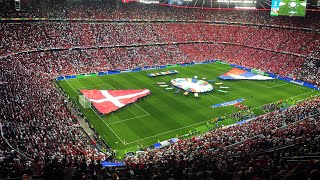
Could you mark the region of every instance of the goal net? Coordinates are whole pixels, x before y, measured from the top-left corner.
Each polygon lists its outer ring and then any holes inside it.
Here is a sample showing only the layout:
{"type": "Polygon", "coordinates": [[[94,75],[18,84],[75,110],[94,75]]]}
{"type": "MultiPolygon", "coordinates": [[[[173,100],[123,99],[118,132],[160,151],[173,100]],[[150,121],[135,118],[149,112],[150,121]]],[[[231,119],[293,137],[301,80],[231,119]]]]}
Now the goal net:
{"type": "Polygon", "coordinates": [[[91,103],[88,98],[83,95],[79,95],[79,102],[82,106],[84,108],[91,108],[91,103]]]}

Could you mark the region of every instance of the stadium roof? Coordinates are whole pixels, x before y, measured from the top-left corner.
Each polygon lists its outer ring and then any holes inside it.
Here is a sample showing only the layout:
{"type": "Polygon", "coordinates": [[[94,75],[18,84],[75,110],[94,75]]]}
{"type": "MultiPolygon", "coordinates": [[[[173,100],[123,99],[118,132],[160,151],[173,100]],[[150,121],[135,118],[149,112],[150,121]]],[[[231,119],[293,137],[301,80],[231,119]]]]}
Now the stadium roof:
{"type": "MultiPolygon", "coordinates": [[[[182,7],[191,8],[210,8],[229,9],[253,9],[266,10],[270,10],[270,5],[271,7],[272,0],[159,0],[159,3],[163,5],[169,5],[182,7]]],[[[320,10],[320,1],[316,0],[308,0],[307,3],[307,8],[309,9],[320,10]]],[[[148,0],[143,0],[146,1],[150,1],[148,0]]]]}

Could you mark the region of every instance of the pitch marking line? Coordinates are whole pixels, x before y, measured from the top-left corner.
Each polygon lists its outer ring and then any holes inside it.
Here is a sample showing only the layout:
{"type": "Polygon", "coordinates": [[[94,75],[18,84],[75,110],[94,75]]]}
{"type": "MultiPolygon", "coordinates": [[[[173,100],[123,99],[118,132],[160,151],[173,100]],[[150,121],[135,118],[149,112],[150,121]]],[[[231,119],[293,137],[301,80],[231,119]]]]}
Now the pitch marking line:
{"type": "Polygon", "coordinates": [[[135,105],[142,110],[148,115],[150,115],[148,112],[135,103],[133,104],[135,105]]]}
{"type": "Polygon", "coordinates": [[[150,116],[150,114],[147,114],[143,115],[135,117],[122,120],[110,123],[107,124],[109,125],[115,124],[119,123],[131,120],[140,118],[148,116],[150,116]]]}
{"type": "MultiPolygon", "coordinates": [[[[115,134],[115,135],[121,142],[121,143],[125,145],[124,141],[116,134],[112,128],[110,128],[110,126],[104,122],[102,118],[96,113],[97,112],[93,110],[95,113],[106,126],[110,129],[113,134],[115,134]]],[[[79,96],[79,94],[68,81],[66,81],[68,85],[72,88],[72,90],[78,94],[79,96]]]]}
{"type": "Polygon", "coordinates": [[[257,85],[262,86],[269,89],[274,87],[270,86],[267,86],[253,81],[246,81],[252,83],[253,83],[257,85]]]}
{"type": "Polygon", "coordinates": [[[172,132],[183,129],[194,126],[200,124],[207,122],[209,122],[213,119],[209,119],[211,120],[208,120],[200,122],[190,125],[175,129],[161,133],[151,136],[137,140],[131,142],[127,142],[126,144],[130,144],[144,140],[159,136],[160,135],[166,134],[172,132]]]}
{"type": "MultiPolygon", "coordinates": [[[[285,100],[297,97],[312,93],[312,90],[311,92],[305,93],[298,95],[286,98],[287,99],[282,99],[285,100]]],[[[258,106],[251,108],[252,109],[256,109],[261,107],[265,105],[266,105],[265,103],[264,105],[258,106]]],[[[269,103],[268,104],[279,102],[277,101],[269,103]]],[[[318,95],[320,95],[319,93],[318,95]]]]}
{"type": "Polygon", "coordinates": [[[294,85],[299,88],[304,88],[302,89],[306,88],[302,86],[297,84],[291,83],[286,83],[278,85],[272,86],[268,86],[252,81],[248,81],[248,82],[256,84],[260,86],[262,86],[266,88],[271,89],[277,87],[283,86],[291,84],[292,85],[294,85]]]}
{"type": "MultiPolygon", "coordinates": [[[[189,127],[195,126],[196,125],[207,122],[209,122],[213,119],[209,119],[209,120],[204,121],[190,125],[183,127],[175,129],[168,131],[158,134],[144,138],[130,142],[129,142],[125,144],[130,144],[141,141],[147,139],[148,139],[159,136],[160,135],[166,134],[172,132],[182,129],[189,127]]],[[[312,93],[313,92],[310,92],[306,93],[294,96],[284,99],[284,100],[300,96],[312,93]]],[[[256,109],[263,106],[262,104],[261,106],[258,106],[251,109],[256,109]]],[[[212,94],[211,96],[213,96],[212,94]]]]}
{"type": "MultiPolygon", "coordinates": [[[[115,90],[117,89],[115,88],[109,84],[107,82],[106,84],[98,85],[90,86],[86,86],[86,88],[94,87],[98,87],[107,85],[114,89],[115,90]]],[[[132,103],[146,113],[146,116],[150,115],[148,112],[135,103],[132,103]]],[[[135,118],[137,118],[141,117],[139,116],[137,117],[135,118]]],[[[145,115],[140,115],[143,116],[145,115]]]]}
{"type": "Polygon", "coordinates": [[[209,94],[207,94],[218,99],[224,102],[228,102],[227,101],[220,98],[216,96],[209,94]]]}
{"type": "MultiPolygon", "coordinates": [[[[158,134],[144,138],[130,142],[124,143],[125,142],[121,140],[118,135],[114,132],[110,126],[103,121],[99,115],[98,115],[99,117],[108,127],[117,137],[121,142],[125,145],[131,144],[137,142],[148,139],[159,136],[160,135],[166,134],[172,132],[189,127],[191,127],[202,123],[209,122],[212,120],[213,119],[211,119],[204,121],[200,122],[190,125],[175,129],[158,134]]],[[[300,96],[312,93],[313,92],[310,92],[306,93],[294,96],[284,99],[284,100],[300,96]]],[[[226,100],[222,100],[223,99],[217,97],[210,94],[208,95],[215,97],[223,101],[225,101],[226,100]]],[[[67,82],[72,89],[78,94],[68,82],[67,82]]],[[[261,107],[262,107],[262,105],[260,106],[255,107],[252,109],[255,109],[261,107]]],[[[108,85],[113,88],[113,87],[108,84],[106,85],[108,85]]]]}
{"type": "MultiPolygon", "coordinates": [[[[150,115],[148,112],[135,103],[133,104],[135,105],[142,110],[148,115],[150,115]]],[[[114,89],[115,90],[117,89],[115,88],[109,84],[107,82],[106,85],[107,85],[114,89]]]]}
{"type": "Polygon", "coordinates": [[[90,86],[86,86],[86,88],[97,87],[103,86],[107,85],[111,87],[107,82],[106,84],[96,85],[90,86]]]}
{"type": "Polygon", "coordinates": [[[114,131],[108,124],[107,125],[105,121],[103,121],[103,119],[96,113],[97,112],[93,110],[95,113],[100,119],[112,132],[112,133],[116,135],[116,137],[120,140],[123,145],[125,145],[125,143],[114,131]]]}
{"type": "MultiPolygon", "coordinates": [[[[297,84],[293,83],[287,83],[295,86],[298,88],[304,89],[307,88],[302,85],[297,84]]],[[[308,87],[308,89],[309,89],[309,88],[308,87]]]]}
{"type": "Polygon", "coordinates": [[[283,84],[272,86],[269,88],[273,88],[287,85],[290,83],[286,83],[284,84],[283,84]]]}

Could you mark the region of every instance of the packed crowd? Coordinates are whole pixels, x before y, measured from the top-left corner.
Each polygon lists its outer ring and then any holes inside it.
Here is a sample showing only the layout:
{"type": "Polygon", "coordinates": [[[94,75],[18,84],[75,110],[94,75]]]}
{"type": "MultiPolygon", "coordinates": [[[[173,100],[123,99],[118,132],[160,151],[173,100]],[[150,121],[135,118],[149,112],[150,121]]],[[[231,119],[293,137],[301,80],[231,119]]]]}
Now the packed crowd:
{"type": "MultiPolygon", "coordinates": [[[[319,151],[320,149],[318,145],[320,141],[318,134],[317,138],[294,146],[286,146],[279,149],[274,149],[267,152],[247,153],[244,152],[235,156],[226,156],[206,158],[200,155],[195,154],[192,160],[184,160],[176,161],[180,158],[174,155],[165,162],[157,164],[133,165],[130,168],[137,179],[170,179],[187,180],[192,179],[227,180],[231,179],[240,180],[244,179],[248,180],[255,179],[270,179],[274,180],[281,179],[304,179],[315,180],[319,178],[320,161],[312,159],[312,155],[315,156],[319,155],[319,151]],[[301,156],[307,156],[311,156],[311,158],[301,159],[295,161],[291,160],[301,156]]],[[[310,122],[311,126],[315,125],[310,122]]],[[[123,178],[127,176],[119,176],[123,178]]],[[[319,127],[317,131],[319,133],[319,127]]]]}
{"type": "Polygon", "coordinates": [[[114,48],[82,50],[66,51],[41,52],[25,54],[19,54],[8,58],[11,59],[17,60],[29,68],[35,68],[40,70],[45,73],[53,75],[63,75],[83,73],[95,73],[99,71],[116,70],[124,70],[139,67],[172,64],[179,62],[183,62],[188,57],[182,53],[176,45],[172,45],[168,46],[152,46],[124,48],[114,48]]]}
{"type": "Polygon", "coordinates": [[[314,65],[316,61],[293,55],[274,52],[263,49],[255,49],[247,47],[230,44],[208,44],[178,44],[149,46],[112,48],[93,49],[81,50],[67,50],[39,52],[24,54],[19,54],[7,58],[19,61],[28,68],[36,68],[47,74],[56,75],[64,75],[84,73],[94,73],[99,71],[116,70],[124,70],[138,67],[153,66],[186,62],[199,62],[212,59],[220,59],[230,63],[236,64],[251,68],[258,68],[263,71],[270,72],[280,75],[303,80],[319,85],[319,68],[314,65]]]}
{"type": "MultiPolygon", "coordinates": [[[[247,166],[240,168],[243,163],[252,163],[256,161],[261,161],[260,156],[225,159],[224,155],[231,155],[245,153],[256,153],[267,148],[281,147],[296,144],[304,144],[310,141],[316,140],[320,130],[319,124],[320,98],[303,103],[282,112],[277,111],[260,117],[245,124],[226,128],[222,128],[188,140],[182,140],[166,149],[146,152],[135,157],[128,157],[126,161],[130,167],[122,170],[102,168],[99,162],[100,157],[91,146],[91,141],[83,133],[77,122],[67,109],[66,104],[54,88],[49,77],[40,71],[35,71],[36,67],[32,69],[24,67],[20,62],[9,59],[8,61],[1,61],[1,102],[1,127],[4,137],[14,148],[31,158],[27,159],[11,149],[1,137],[1,177],[20,177],[24,174],[55,179],[63,177],[71,177],[86,178],[93,177],[102,179],[119,177],[124,179],[132,177],[143,178],[150,178],[155,177],[162,178],[182,176],[181,178],[190,179],[201,176],[212,177],[226,177],[245,176],[250,169],[251,176],[272,176],[259,171],[260,166],[251,168],[247,166]],[[207,160],[203,157],[216,157],[220,158],[207,160]],[[196,168],[197,163],[207,170],[196,168]],[[170,168],[174,165],[179,167],[177,171],[170,168]],[[212,162],[209,168],[205,165],[208,161],[212,162]],[[150,165],[147,163],[155,163],[150,165]]],[[[268,169],[277,172],[281,178],[291,173],[283,164],[277,169],[268,169]]],[[[263,154],[264,161],[272,161],[273,159],[263,154]]],[[[310,142],[310,146],[316,142],[310,142]]],[[[275,168],[273,164],[268,166],[275,168]]],[[[310,152],[306,150],[301,153],[310,152]]]]}
{"type": "Polygon", "coordinates": [[[70,162],[81,159],[90,160],[104,159],[108,158],[108,154],[102,154],[97,151],[93,142],[82,129],[75,116],[72,115],[67,105],[67,101],[60,95],[52,81],[52,77],[47,75],[36,69],[29,69],[24,66],[18,61],[7,59],[0,61],[0,104],[1,136],[0,149],[1,163],[9,162],[12,164],[1,164],[1,174],[0,178],[8,176],[2,173],[7,173],[14,176],[22,176],[22,174],[14,174],[18,172],[21,173],[20,168],[25,168],[33,160],[38,158],[41,163],[53,159],[65,159],[70,162]],[[6,169],[13,167],[10,165],[17,165],[14,170],[6,169]]]}
{"type": "MultiPolygon", "coordinates": [[[[314,71],[314,61],[310,60],[306,61],[303,57],[271,51],[263,47],[259,48],[252,48],[250,43],[241,46],[241,42],[248,42],[253,38],[238,39],[233,37],[238,44],[227,43],[191,44],[178,44],[132,47],[119,47],[95,49],[69,50],[24,53],[10,56],[1,61],[1,89],[2,95],[1,103],[2,130],[7,141],[15,148],[32,159],[39,159],[39,162],[51,165],[50,160],[55,159],[64,159],[66,168],[71,165],[76,166],[85,159],[85,163],[92,162],[93,157],[100,159],[105,155],[98,155],[92,146],[91,141],[81,130],[80,126],[67,108],[66,103],[54,88],[51,82],[52,75],[70,74],[88,72],[93,72],[119,69],[122,70],[130,68],[168,64],[180,62],[192,62],[216,58],[248,67],[258,67],[262,70],[287,75],[297,76],[300,72],[306,74],[306,81],[313,75],[305,72],[314,71]],[[307,64],[297,71],[297,67],[303,63],[307,64]],[[48,96],[53,101],[48,101],[48,96]]],[[[183,150],[183,158],[190,160],[200,152],[196,151],[205,147],[211,150],[200,150],[201,155],[210,156],[230,151],[224,149],[225,146],[238,143],[256,136],[267,129],[261,129],[255,133],[250,132],[254,128],[262,128],[268,124],[278,126],[283,122],[267,120],[263,121],[257,120],[242,127],[235,126],[223,131],[211,132],[199,138],[191,139],[163,152],[159,151],[154,156],[150,151],[147,157],[142,156],[145,161],[128,159],[127,163],[132,162],[146,163],[162,161],[166,162],[166,158],[183,150]],[[216,143],[201,142],[208,138],[214,139],[216,143]],[[222,143],[224,147],[219,147],[222,143]],[[193,146],[189,144],[198,144],[193,146]]],[[[23,168],[33,165],[26,160],[24,166],[19,162],[22,157],[9,149],[2,149],[2,155],[16,157],[12,160],[23,168]]],[[[242,149],[250,149],[254,143],[262,143],[258,141],[246,141],[231,151],[240,153],[242,149]]],[[[78,35],[84,40],[69,38],[75,43],[71,46],[89,46],[96,43],[84,44],[80,42],[90,42],[88,37],[78,35]]],[[[187,39],[193,41],[200,37],[169,37],[159,35],[154,37],[162,40],[166,38],[170,41],[187,39]]],[[[71,47],[67,44],[62,44],[64,40],[52,38],[53,45],[48,48],[55,48],[58,42],[59,47],[71,47]]],[[[45,48],[48,41],[41,41],[42,38],[35,38],[40,40],[38,45],[44,44],[40,48],[45,48]]],[[[13,175],[21,176],[24,170],[14,171],[13,175]]],[[[149,41],[147,36],[143,43],[149,43],[155,40],[150,36],[149,41]]],[[[43,165],[40,171],[35,169],[31,172],[45,172],[43,165]]],[[[25,42],[34,42],[31,37],[25,42]]],[[[109,42],[109,40],[101,40],[101,42],[109,42]]],[[[79,169],[74,173],[83,172],[79,169]]],[[[15,41],[9,35],[9,40],[15,41]]],[[[314,77],[318,77],[317,70],[314,77]]],[[[6,42],[4,46],[11,45],[6,42]]],[[[270,133],[263,136],[268,137],[270,133]]],[[[172,29],[173,32],[179,29],[172,29]]],[[[5,141],[0,142],[5,145],[5,141]]],[[[286,142],[281,142],[283,146],[286,142]]],[[[134,40],[129,42],[138,42],[134,40]]]]}
{"type": "Polygon", "coordinates": [[[112,46],[119,45],[150,44],[168,42],[184,42],[197,41],[222,42],[233,43],[250,47],[254,47],[300,54],[305,55],[311,55],[320,45],[320,34],[316,32],[312,32],[299,30],[270,28],[261,28],[253,26],[245,26],[222,25],[199,23],[100,23],[90,23],[44,22],[36,22],[32,23],[2,23],[0,27],[1,28],[0,35],[7,38],[1,38],[1,48],[0,55],[11,54],[9,53],[45,49],[83,47],[112,46]]]}
{"type": "Polygon", "coordinates": [[[127,157],[126,162],[129,164],[144,164],[161,162],[161,163],[170,161],[170,159],[174,156],[176,161],[191,160],[196,156],[210,157],[236,154],[245,152],[248,153],[252,152],[253,153],[267,147],[279,147],[303,142],[314,138],[319,130],[320,98],[315,99],[282,111],[275,111],[258,117],[246,123],[225,128],[220,128],[193,138],[179,141],[166,148],[140,153],[132,157],[127,157]]]}
{"type": "MultiPolygon", "coordinates": [[[[316,59],[311,57],[312,58],[308,58],[304,63],[302,67],[296,67],[298,68],[294,70],[295,72],[299,71],[301,73],[296,73],[298,74],[297,79],[301,79],[305,81],[313,83],[318,85],[320,84],[319,80],[320,74],[320,69],[319,71],[320,65],[320,59],[316,59]]],[[[316,51],[319,53],[320,55],[320,51],[316,51]]]]}
{"type": "Polygon", "coordinates": [[[270,103],[270,104],[263,105],[261,108],[263,111],[268,112],[273,111],[277,109],[280,109],[278,105],[279,104],[274,103],[270,103]]]}
{"type": "Polygon", "coordinates": [[[67,0],[45,1],[37,2],[39,1],[22,0],[22,11],[18,12],[14,11],[13,1],[6,1],[1,4],[0,9],[0,17],[26,17],[55,18],[77,18],[100,19],[135,19],[158,20],[202,20],[213,21],[236,22],[241,22],[257,24],[270,25],[289,26],[310,28],[319,29],[320,25],[315,19],[318,18],[318,12],[307,11],[307,18],[291,17],[270,17],[270,11],[246,11],[236,10],[232,11],[216,10],[188,9],[167,7],[154,4],[132,3],[122,3],[119,1],[101,1],[93,0],[72,2],[67,0]]]}
{"type": "Polygon", "coordinates": [[[320,45],[320,33],[287,29],[259,28],[252,26],[237,26],[185,23],[64,23],[38,23],[9,23],[1,24],[1,36],[7,37],[1,39],[1,45],[0,55],[4,56],[12,53],[28,51],[40,51],[44,49],[61,49],[78,48],[83,50],[63,51],[52,51],[33,53],[22,55],[21,61],[42,67],[45,72],[56,74],[67,74],[115,69],[121,69],[166,64],[174,62],[193,61],[201,61],[211,59],[221,59],[233,63],[251,68],[259,67],[261,70],[308,81],[319,84],[317,77],[320,69],[312,67],[313,61],[318,59],[317,50],[320,45]],[[154,45],[158,43],[167,43],[172,45],[168,46],[120,47],[118,46],[154,45]],[[190,42],[197,42],[201,41],[211,42],[208,44],[190,44],[190,42]],[[119,47],[108,49],[95,49],[99,47],[119,47]],[[304,56],[313,57],[308,59],[304,56]]]}
{"type": "MultiPolygon", "coordinates": [[[[308,81],[320,85],[318,63],[319,57],[320,35],[314,31],[307,31],[267,27],[218,25],[189,23],[98,23],[34,22],[32,23],[0,23],[0,42],[0,56],[10,56],[0,59],[0,128],[1,132],[0,145],[0,177],[21,177],[25,174],[55,179],[78,177],[79,178],[114,179],[118,178],[165,179],[169,178],[184,179],[193,179],[199,177],[232,177],[240,179],[244,177],[270,177],[273,171],[283,178],[289,172],[288,168],[272,163],[277,158],[264,154],[263,158],[257,156],[247,157],[245,153],[256,153],[271,147],[279,147],[303,144],[309,144],[302,153],[319,151],[318,147],[311,147],[319,142],[319,127],[320,97],[284,111],[275,111],[244,124],[215,130],[187,140],[181,140],[167,148],[143,152],[125,159],[128,167],[123,170],[101,168],[100,162],[110,155],[97,152],[93,141],[84,133],[75,116],[71,114],[67,102],[52,83],[52,76],[112,70],[122,70],[139,67],[218,59],[248,67],[308,81]],[[268,172],[261,172],[253,166],[254,162],[263,162],[260,167],[267,166],[268,172]],[[185,43],[189,41],[210,41],[210,43],[185,43]],[[132,45],[143,44],[144,46],[117,47],[117,45],[132,45]],[[224,158],[234,154],[242,156],[229,159],[224,158]],[[24,51],[37,51],[29,53],[13,54],[24,51]],[[169,44],[155,45],[153,44],[167,42],[169,44]],[[96,48],[100,46],[111,46],[107,48],[96,48]],[[43,53],[41,49],[52,49],[43,53]],[[76,47],[80,49],[68,50],[76,47]],[[244,166],[247,162],[250,166],[244,166]],[[303,55],[298,56],[292,53],[303,55]]],[[[309,12],[307,21],[295,18],[268,18],[269,13],[257,11],[239,11],[233,12],[188,10],[138,4],[114,4],[107,1],[87,4],[76,4],[54,3],[49,6],[44,2],[30,6],[22,6],[27,10],[18,13],[5,6],[0,6],[0,17],[37,17],[131,19],[199,20],[235,21],[269,25],[281,25],[298,26],[319,29],[320,25],[314,19],[318,18],[317,14],[309,12]]],[[[319,168],[319,161],[313,168],[319,168]]]]}

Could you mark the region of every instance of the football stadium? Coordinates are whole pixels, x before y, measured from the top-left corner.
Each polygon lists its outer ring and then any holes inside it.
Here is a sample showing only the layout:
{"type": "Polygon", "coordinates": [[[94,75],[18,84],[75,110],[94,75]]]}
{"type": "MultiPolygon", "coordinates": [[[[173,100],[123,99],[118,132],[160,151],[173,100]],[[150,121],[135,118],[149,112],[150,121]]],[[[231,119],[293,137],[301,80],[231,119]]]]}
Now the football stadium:
{"type": "Polygon", "coordinates": [[[0,179],[184,179],[291,179],[312,180],[320,178],[320,1],[298,0],[247,1],[229,0],[141,0],[135,1],[121,0],[0,0],[0,95],[0,140],[0,179]]]}

